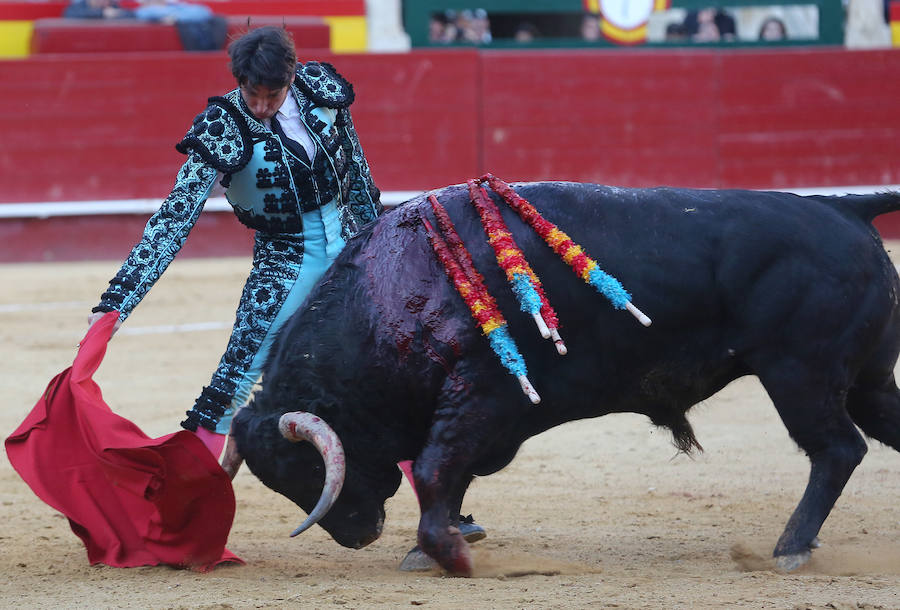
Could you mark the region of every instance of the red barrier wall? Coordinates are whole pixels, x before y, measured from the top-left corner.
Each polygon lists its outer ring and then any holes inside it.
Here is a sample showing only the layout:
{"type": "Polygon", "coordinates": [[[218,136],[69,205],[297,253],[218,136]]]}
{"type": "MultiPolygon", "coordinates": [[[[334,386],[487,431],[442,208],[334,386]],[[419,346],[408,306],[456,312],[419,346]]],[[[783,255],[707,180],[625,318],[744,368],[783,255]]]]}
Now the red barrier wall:
{"type": "MultiPolygon", "coordinates": [[[[128,214],[111,216],[63,216],[44,219],[8,219],[0,221],[0,263],[124,259],[141,236],[149,216],[128,214]]],[[[230,213],[201,214],[179,256],[191,257],[249,256],[253,247],[253,234],[230,213]]]]}
{"type": "Polygon", "coordinates": [[[482,59],[484,166],[497,175],[510,179],[562,179],[628,186],[670,184],[715,185],[717,176],[716,125],[718,53],[671,54],[625,50],[599,54],[589,51],[521,54],[517,52],[485,53],[482,59]]]}
{"type": "MultiPolygon", "coordinates": [[[[0,133],[4,134],[0,157],[0,202],[54,201],[162,197],[166,195],[184,158],[174,150],[196,114],[205,107],[207,97],[228,91],[234,86],[224,53],[178,53],[174,62],[171,53],[134,53],[126,55],[61,55],[34,57],[21,61],[0,62],[0,133]]],[[[378,183],[383,189],[408,190],[458,181],[477,173],[477,52],[454,53],[431,52],[386,56],[356,55],[326,57],[353,83],[359,100],[353,107],[354,119],[378,183]],[[451,102],[446,94],[447,82],[455,83],[451,102]]]]}
{"type": "Polygon", "coordinates": [[[515,52],[485,53],[482,57],[484,166],[498,175],[519,179],[565,179],[631,186],[669,185],[707,187],[776,188],[893,184],[900,183],[900,51],[856,51],[814,49],[787,51],[637,51],[528,53],[515,52]]]}
{"type": "MultiPolygon", "coordinates": [[[[508,180],[567,179],[631,186],[669,185],[711,187],[786,188],[900,183],[900,50],[852,51],[822,48],[789,50],[613,50],[609,51],[555,50],[516,51],[438,50],[386,55],[334,55],[300,51],[300,57],[329,60],[354,83],[358,101],[353,105],[354,118],[378,185],[384,190],[422,190],[462,181],[488,170],[508,180]]],[[[173,148],[208,97],[234,87],[224,53],[134,53],[125,55],[50,55],[0,63],[0,204],[6,202],[165,197],[183,158],[173,148]]]]}
{"type": "Polygon", "coordinates": [[[900,184],[900,114],[897,102],[900,98],[900,51],[864,51],[824,50],[815,52],[794,51],[783,55],[770,52],[728,54],[722,57],[721,88],[719,99],[718,151],[720,184],[761,188],[782,187],[900,184]]]}

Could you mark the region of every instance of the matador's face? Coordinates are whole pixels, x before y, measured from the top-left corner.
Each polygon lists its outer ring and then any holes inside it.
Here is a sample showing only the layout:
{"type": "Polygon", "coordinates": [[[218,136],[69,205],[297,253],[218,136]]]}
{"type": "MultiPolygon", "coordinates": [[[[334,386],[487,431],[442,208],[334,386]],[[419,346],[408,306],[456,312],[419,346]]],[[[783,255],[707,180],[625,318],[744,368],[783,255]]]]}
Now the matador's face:
{"type": "Polygon", "coordinates": [[[284,101],[290,90],[290,85],[277,89],[270,89],[263,85],[252,86],[248,83],[240,85],[241,95],[245,103],[256,118],[260,120],[271,119],[276,113],[284,101]]]}

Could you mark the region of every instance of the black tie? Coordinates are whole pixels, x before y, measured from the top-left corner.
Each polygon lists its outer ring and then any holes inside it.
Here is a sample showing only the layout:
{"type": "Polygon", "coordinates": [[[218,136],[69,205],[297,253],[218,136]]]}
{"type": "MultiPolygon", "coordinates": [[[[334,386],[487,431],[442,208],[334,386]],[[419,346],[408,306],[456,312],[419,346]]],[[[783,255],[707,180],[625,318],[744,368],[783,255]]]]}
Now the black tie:
{"type": "Polygon", "coordinates": [[[308,164],[310,161],[305,149],[300,143],[295,140],[288,137],[285,133],[283,129],[275,115],[270,119],[272,130],[281,140],[284,146],[285,146],[296,156],[301,160],[308,164]]]}

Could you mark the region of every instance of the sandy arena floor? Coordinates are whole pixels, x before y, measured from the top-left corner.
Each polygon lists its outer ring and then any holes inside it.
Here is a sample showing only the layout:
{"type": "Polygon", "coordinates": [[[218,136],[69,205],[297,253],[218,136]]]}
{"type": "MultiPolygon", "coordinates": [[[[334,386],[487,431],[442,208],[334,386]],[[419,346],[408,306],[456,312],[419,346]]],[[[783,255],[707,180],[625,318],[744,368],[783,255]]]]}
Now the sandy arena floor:
{"type": "MultiPolygon", "coordinates": [[[[526,443],[510,468],[472,484],[464,508],[489,530],[488,538],[474,546],[478,578],[461,579],[397,572],[397,566],[414,541],[418,509],[406,483],[390,501],[383,538],[360,552],[339,547],[318,527],[293,540],[287,536],[304,516],[293,504],[262,486],[245,468],[235,480],[238,509],[228,547],[248,562],[244,567],[223,567],[207,575],[161,567],[122,569],[88,565],[83,547],[63,517],[42,503],[18,477],[3,454],[0,466],[0,608],[269,608],[292,607],[560,608],[577,607],[660,608],[900,608],[900,454],[874,443],[819,535],[823,543],[808,566],[791,576],[774,573],[770,553],[807,480],[809,463],[790,440],[756,379],[741,379],[693,410],[691,420],[705,452],[692,458],[677,454],[666,431],[654,429],[643,416],[617,415],[560,427],[526,443]]],[[[177,261],[113,341],[97,377],[109,405],[154,437],[173,431],[220,358],[249,261],[244,259],[196,260],[177,261]],[[200,329],[176,331],[165,325],[200,325],[200,329]]],[[[5,439],[20,423],[52,377],[71,363],[88,314],[119,262],[0,266],[0,346],[2,350],[0,432],[5,439]]]]}

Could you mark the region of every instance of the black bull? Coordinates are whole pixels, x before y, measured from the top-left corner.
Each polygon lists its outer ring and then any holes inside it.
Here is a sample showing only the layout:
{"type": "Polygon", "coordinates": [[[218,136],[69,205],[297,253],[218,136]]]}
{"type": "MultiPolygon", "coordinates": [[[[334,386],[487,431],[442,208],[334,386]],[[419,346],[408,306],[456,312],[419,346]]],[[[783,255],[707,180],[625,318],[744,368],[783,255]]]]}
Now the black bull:
{"type": "Polygon", "coordinates": [[[898,277],[871,222],[873,216],[900,208],[900,193],[835,198],[768,192],[609,188],[595,185],[551,182],[518,185],[516,190],[621,282],[654,323],[648,329],[583,283],[517,215],[500,202],[503,216],[557,311],[569,355],[560,356],[519,310],[462,185],[436,191],[506,318],[543,402],[534,407],[497,359],[431,249],[421,218],[437,226],[428,202],[420,197],[399,206],[354,238],[280,336],[253,402],[237,414],[232,428],[237,449],[262,482],[311,512],[323,490],[324,462],[312,444],[288,442],[277,429],[283,412],[315,413],[337,433],[346,454],[346,471],[340,495],[319,523],[342,545],[359,548],[380,536],[385,502],[399,487],[398,461],[413,459],[421,512],[417,542],[450,573],[471,573],[469,550],[453,521],[472,476],[492,474],[510,463],[523,441],[561,423],[616,412],[638,412],[672,431],[676,446],[687,451],[697,445],[685,412],[741,375],[757,375],[791,435],[812,461],[809,485],[773,551],[782,569],[791,569],[806,562],[820,528],[867,447],[856,426],[869,436],[900,450],[900,396],[892,373],[900,346],[897,312],[898,277]]]}

